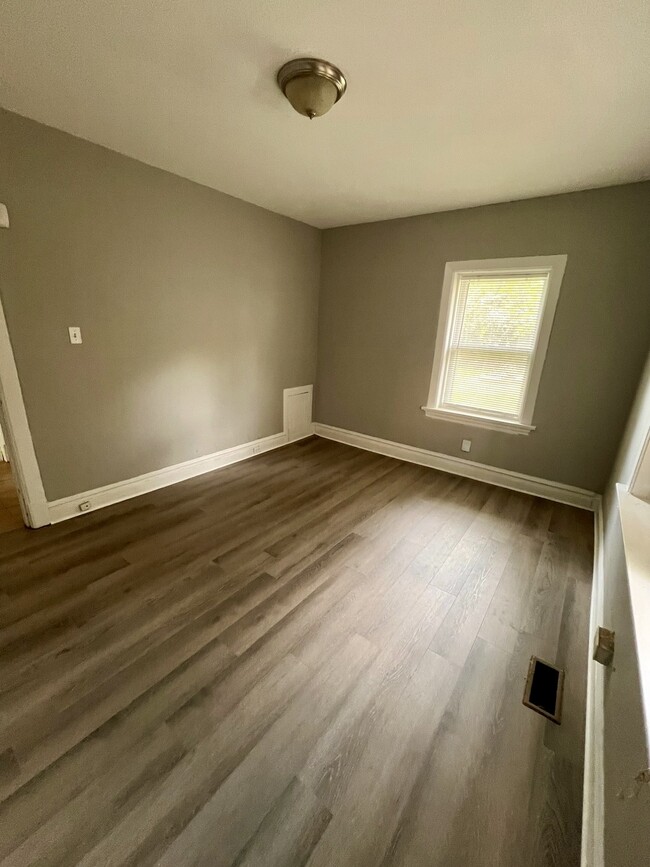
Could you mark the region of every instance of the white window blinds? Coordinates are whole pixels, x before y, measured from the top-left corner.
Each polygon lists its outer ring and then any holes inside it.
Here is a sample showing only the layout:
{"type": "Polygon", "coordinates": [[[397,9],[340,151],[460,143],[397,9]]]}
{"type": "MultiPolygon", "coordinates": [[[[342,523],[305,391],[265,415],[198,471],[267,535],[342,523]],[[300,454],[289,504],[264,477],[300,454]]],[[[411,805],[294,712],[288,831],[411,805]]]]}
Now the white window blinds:
{"type": "Polygon", "coordinates": [[[465,412],[473,412],[517,421],[521,416],[545,305],[550,271],[530,273],[471,275],[457,274],[447,336],[438,405],[443,408],[465,412]]]}

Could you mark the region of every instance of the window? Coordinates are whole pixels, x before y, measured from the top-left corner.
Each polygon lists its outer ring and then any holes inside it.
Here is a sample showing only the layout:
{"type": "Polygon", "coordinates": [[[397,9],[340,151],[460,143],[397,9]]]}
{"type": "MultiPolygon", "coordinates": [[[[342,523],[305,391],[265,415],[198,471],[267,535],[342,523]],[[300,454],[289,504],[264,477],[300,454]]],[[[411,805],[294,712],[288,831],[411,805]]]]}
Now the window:
{"type": "Polygon", "coordinates": [[[533,430],[532,415],[567,256],[551,256],[448,263],[446,267],[429,399],[424,411],[430,417],[528,435],[533,430]]]}

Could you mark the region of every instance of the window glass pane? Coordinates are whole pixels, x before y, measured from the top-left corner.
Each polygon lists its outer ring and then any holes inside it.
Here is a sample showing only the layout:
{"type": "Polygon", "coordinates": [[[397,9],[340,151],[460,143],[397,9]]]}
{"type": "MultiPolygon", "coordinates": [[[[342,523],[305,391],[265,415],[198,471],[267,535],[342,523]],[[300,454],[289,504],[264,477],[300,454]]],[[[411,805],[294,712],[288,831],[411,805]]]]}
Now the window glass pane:
{"type": "Polygon", "coordinates": [[[450,339],[448,344],[441,405],[467,410],[473,409],[487,414],[517,418],[522,409],[548,282],[548,273],[522,274],[511,275],[460,276],[457,283],[450,339]]]}

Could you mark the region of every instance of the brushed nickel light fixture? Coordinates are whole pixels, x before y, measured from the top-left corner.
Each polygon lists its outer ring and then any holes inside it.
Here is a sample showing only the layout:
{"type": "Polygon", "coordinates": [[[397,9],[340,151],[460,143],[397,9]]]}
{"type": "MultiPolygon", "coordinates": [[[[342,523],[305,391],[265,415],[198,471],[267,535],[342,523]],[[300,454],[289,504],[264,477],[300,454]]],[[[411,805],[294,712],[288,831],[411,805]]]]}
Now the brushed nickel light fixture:
{"type": "Polygon", "coordinates": [[[311,119],[326,114],[342,96],[346,89],[347,83],[343,73],[335,66],[326,61],[313,58],[298,58],[285,63],[277,73],[277,81],[280,88],[293,107],[298,113],[311,119]]]}

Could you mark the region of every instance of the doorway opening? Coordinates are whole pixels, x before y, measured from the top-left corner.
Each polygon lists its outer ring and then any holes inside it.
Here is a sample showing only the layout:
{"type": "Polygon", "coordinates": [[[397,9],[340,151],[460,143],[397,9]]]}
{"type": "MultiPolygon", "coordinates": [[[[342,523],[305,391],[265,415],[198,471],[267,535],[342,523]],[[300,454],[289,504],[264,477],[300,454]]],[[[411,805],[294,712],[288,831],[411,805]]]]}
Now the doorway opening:
{"type": "MultiPolygon", "coordinates": [[[[17,514],[21,516],[21,524],[35,528],[50,524],[49,510],[31,435],[4,311],[0,295],[0,425],[2,429],[3,453],[8,459],[0,461],[0,514],[5,508],[8,514],[0,515],[8,523],[13,522],[17,514]],[[16,513],[16,501],[14,497],[18,499],[18,513],[16,513]]],[[[0,532],[2,532],[2,521],[0,521],[0,532]]]]}
{"type": "Polygon", "coordinates": [[[2,422],[0,419],[0,534],[23,527],[24,523],[17,486],[11,467],[8,448],[2,426],[2,422]]]}

